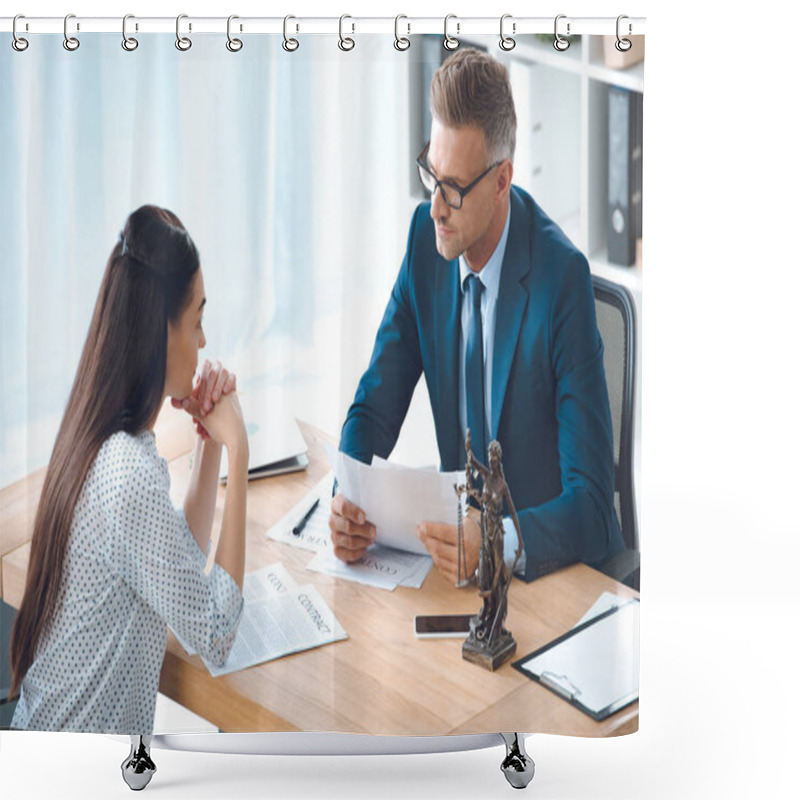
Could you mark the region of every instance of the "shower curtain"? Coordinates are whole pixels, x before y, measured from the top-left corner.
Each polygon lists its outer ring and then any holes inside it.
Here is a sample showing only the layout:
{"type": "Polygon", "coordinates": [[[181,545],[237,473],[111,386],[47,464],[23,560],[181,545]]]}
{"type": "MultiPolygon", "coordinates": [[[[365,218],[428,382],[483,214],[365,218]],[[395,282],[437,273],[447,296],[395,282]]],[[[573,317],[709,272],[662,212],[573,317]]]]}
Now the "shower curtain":
{"type": "MultiPolygon", "coordinates": [[[[121,34],[73,32],[81,45],[70,51],[58,35],[33,37],[23,52],[2,36],[0,160],[2,242],[0,472],[3,502],[3,602],[14,612],[24,589],[33,512],[78,364],[105,265],[129,212],[147,203],[174,210],[198,246],[205,282],[205,354],[235,372],[254,455],[260,430],[285,448],[263,458],[294,471],[249,482],[244,608],[227,668],[207,662],[174,630],[168,637],[153,732],[305,731],[414,736],[518,731],[607,737],[638,730],[638,572],[608,570],[610,556],[638,555],[639,351],[634,350],[628,470],[632,476],[631,513],[612,491],[621,442],[611,386],[598,402],[579,359],[564,369],[574,337],[586,336],[600,364],[598,280],[621,286],[633,310],[629,340],[636,342],[641,313],[641,197],[643,57],[615,48],[615,36],[571,35],[520,35],[500,48],[497,33],[463,36],[451,52],[440,35],[393,36],[359,33],[342,20],[340,36],[285,36],[238,34],[235,19],[228,35],[184,35],[127,33],[138,45],[121,48],[121,34]],[[522,524],[519,543],[509,502],[502,506],[501,556],[483,551],[467,575],[467,525],[487,537],[491,513],[478,491],[471,509],[451,485],[478,477],[466,469],[456,383],[443,410],[443,353],[456,354],[461,323],[437,329],[445,314],[462,313],[456,251],[436,261],[432,210],[463,190],[462,210],[449,205],[436,224],[469,212],[468,183],[479,174],[425,145],[437,135],[430,107],[430,82],[447,58],[471,48],[505,66],[513,96],[517,130],[500,265],[494,336],[500,341],[510,323],[522,331],[488,369],[512,375],[501,395],[488,378],[487,439],[499,439],[510,495],[522,524]],[[330,537],[331,496],[348,491],[355,503],[385,511],[387,531],[394,518],[416,518],[408,500],[430,493],[432,506],[461,537],[456,581],[428,556],[435,546],[406,525],[404,550],[372,549],[354,566],[335,557],[330,537]],[[497,659],[465,658],[465,637],[491,636],[497,604],[508,608],[498,619],[515,643],[497,659]],[[590,508],[563,530],[535,508],[585,490],[590,508]],[[416,618],[458,614],[473,619],[462,634],[417,628],[416,618]],[[597,467],[593,439],[574,438],[574,402],[605,437],[597,467]],[[363,423],[373,462],[365,470],[362,434],[352,428],[354,402],[388,417],[363,423]],[[508,273],[525,261],[518,304],[506,305],[508,273]],[[415,374],[396,381],[392,371],[402,358],[413,359],[415,374]],[[400,433],[382,428],[390,416],[400,433]],[[540,421],[549,411],[557,430],[540,421]]],[[[189,481],[194,435],[189,418],[166,402],[155,428],[156,443],[169,471],[171,500],[178,506],[189,481]]],[[[621,380],[607,360],[599,372],[607,383],[621,380]]],[[[217,504],[217,529],[226,491],[222,483],[217,504]]]]}

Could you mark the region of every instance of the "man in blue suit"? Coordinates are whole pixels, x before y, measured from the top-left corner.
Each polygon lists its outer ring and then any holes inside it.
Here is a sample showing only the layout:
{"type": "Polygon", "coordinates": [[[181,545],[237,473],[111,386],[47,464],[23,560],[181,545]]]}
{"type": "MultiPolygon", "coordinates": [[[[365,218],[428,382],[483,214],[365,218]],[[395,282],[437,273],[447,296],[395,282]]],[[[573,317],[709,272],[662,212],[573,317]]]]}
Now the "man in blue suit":
{"type": "MultiPolygon", "coordinates": [[[[431,86],[432,127],[430,143],[417,160],[420,177],[432,200],[418,207],[411,222],[406,253],[377,336],[370,364],[361,380],[341,431],[340,450],[364,462],[391,454],[420,375],[425,373],[443,470],[464,469],[466,430],[471,430],[473,453],[484,464],[490,439],[501,442],[506,479],[518,513],[525,551],[516,569],[527,581],[578,560],[596,567],[624,548],[613,504],[614,471],[613,436],[603,365],[603,346],[597,329],[592,285],[587,260],[527,194],[512,184],[516,118],[507,69],[488,54],[468,49],[456,53],[438,69],[431,86]]],[[[335,554],[346,562],[359,559],[374,539],[376,531],[360,509],[337,493],[329,521],[335,554]]],[[[457,580],[457,526],[423,519],[416,529],[439,570],[450,580],[457,580]]],[[[464,522],[467,574],[474,572],[478,562],[480,531],[477,510],[470,509],[464,522]]],[[[506,558],[510,562],[519,541],[510,519],[505,519],[506,558]]]]}

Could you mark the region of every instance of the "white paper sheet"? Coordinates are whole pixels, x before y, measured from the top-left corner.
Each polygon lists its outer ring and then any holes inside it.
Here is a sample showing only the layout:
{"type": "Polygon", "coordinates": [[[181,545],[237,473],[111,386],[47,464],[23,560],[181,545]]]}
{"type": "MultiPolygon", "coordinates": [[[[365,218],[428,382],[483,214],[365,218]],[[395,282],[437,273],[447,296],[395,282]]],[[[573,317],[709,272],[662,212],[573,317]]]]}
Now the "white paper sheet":
{"type": "Polygon", "coordinates": [[[204,659],[206,666],[214,678],[290,654],[347,638],[347,634],[315,587],[307,585],[285,593],[245,604],[234,644],[224,665],[218,668],[204,659]]]}
{"type": "Polygon", "coordinates": [[[245,603],[258,601],[273,597],[281,596],[288,593],[296,592],[298,587],[294,580],[281,562],[277,562],[254,572],[245,575],[243,583],[243,595],[245,603]]]}
{"type": "Polygon", "coordinates": [[[426,554],[426,549],[415,533],[416,525],[424,520],[456,525],[459,500],[454,489],[455,484],[463,482],[465,476],[460,472],[441,473],[427,469],[408,468],[384,462],[374,466],[364,464],[326,445],[327,456],[339,483],[339,491],[364,511],[368,520],[375,525],[377,534],[376,543],[412,553],[426,554]]]}
{"type": "MultiPolygon", "coordinates": [[[[281,562],[277,562],[254,572],[245,574],[243,582],[243,596],[246,608],[248,603],[297,591],[297,585],[281,562]]],[[[186,643],[178,634],[173,631],[176,638],[188,655],[194,655],[198,652],[186,643]]]]}
{"type": "Polygon", "coordinates": [[[630,599],[615,594],[611,592],[604,591],[592,606],[574,627],[580,625],[614,607],[622,605],[630,599]]]}
{"type": "Polygon", "coordinates": [[[332,551],[319,552],[307,565],[308,569],[367,585],[388,590],[392,590],[399,585],[420,588],[433,563],[430,557],[396,550],[373,544],[368,550],[364,557],[357,562],[348,564],[335,557],[332,551]]]}
{"type": "Polygon", "coordinates": [[[522,669],[538,676],[546,683],[568,697],[573,697],[593,712],[599,712],[613,704],[622,704],[638,696],[639,680],[639,601],[629,601],[613,614],[593,624],[571,637],[522,663],[522,669]]]}
{"type": "Polygon", "coordinates": [[[283,517],[265,532],[271,539],[304,549],[316,551],[331,549],[330,532],[328,525],[330,513],[330,503],[334,477],[331,471],[283,517]],[[313,514],[309,518],[299,535],[294,535],[292,530],[303,517],[317,498],[319,503],[313,514]]]}

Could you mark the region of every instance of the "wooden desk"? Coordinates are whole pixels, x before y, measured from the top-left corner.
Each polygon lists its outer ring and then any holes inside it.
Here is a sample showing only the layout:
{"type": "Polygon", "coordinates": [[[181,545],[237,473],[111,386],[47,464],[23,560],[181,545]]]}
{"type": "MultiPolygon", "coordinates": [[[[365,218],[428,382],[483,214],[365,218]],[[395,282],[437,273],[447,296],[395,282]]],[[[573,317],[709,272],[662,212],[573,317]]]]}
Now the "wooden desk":
{"type": "MultiPolygon", "coordinates": [[[[475,589],[455,590],[433,568],[421,590],[399,587],[391,593],[304,569],[313,553],[268,539],[264,533],[323,478],[328,468],[322,447],[331,439],[309,425],[301,425],[308,447],[309,467],[303,472],[252,482],[248,490],[247,537],[247,571],[281,560],[299,584],[313,582],[350,636],[347,640],[293,655],[214,680],[198,656],[188,657],[171,634],[162,671],[160,691],[227,731],[322,731],[395,735],[425,735],[481,733],[513,730],[596,736],[625,734],[638,730],[638,702],[599,724],[507,664],[492,674],[461,659],[461,639],[416,640],[412,631],[415,613],[476,613],[481,604],[475,589]]],[[[637,596],[632,590],[583,565],[575,565],[527,584],[516,579],[510,587],[507,625],[517,639],[517,659],[570,629],[605,589],[627,596],[637,596]]],[[[34,513],[43,478],[42,470],[0,492],[0,513],[3,599],[18,608],[23,591],[34,513]]],[[[169,463],[174,501],[179,502],[188,483],[194,435],[187,419],[166,405],[155,428],[159,450],[169,463]]],[[[224,491],[219,489],[215,531],[221,522],[224,491]]]]}

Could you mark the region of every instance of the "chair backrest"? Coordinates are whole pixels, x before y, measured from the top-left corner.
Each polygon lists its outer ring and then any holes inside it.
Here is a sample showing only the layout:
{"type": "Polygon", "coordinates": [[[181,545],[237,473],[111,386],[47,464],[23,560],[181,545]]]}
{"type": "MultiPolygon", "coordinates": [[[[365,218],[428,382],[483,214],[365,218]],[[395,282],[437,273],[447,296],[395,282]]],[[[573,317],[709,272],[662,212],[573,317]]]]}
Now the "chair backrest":
{"type": "Polygon", "coordinates": [[[625,287],[598,276],[592,275],[598,328],[604,344],[604,366],[609,395],[614,438],[615,466],[615,493],[614,500],[621,526],[623,538],[628,549],[638,551],[639,545],[633,487],[633,422],[636,352],[636,323],[634,303],[631,294],[625,287]]]}

